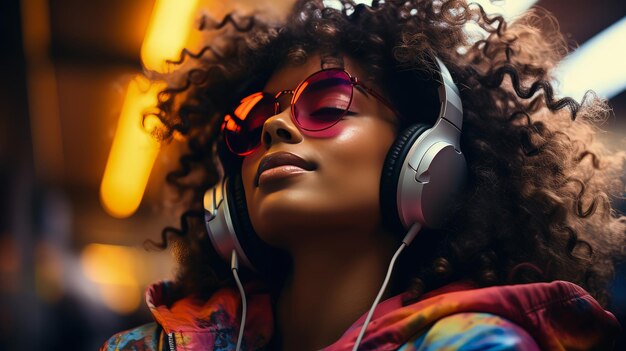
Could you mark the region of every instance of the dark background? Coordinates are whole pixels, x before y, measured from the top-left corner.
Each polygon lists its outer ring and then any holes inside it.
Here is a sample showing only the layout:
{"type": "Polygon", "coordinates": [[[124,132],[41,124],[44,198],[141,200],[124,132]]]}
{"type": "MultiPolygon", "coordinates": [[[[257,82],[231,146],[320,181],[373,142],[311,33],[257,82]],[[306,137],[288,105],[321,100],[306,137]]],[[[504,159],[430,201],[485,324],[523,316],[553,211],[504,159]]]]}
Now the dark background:
{"type": "MultiPolygon", "coordinates": [[[[48,1],[0,1],[0,4],[0,149],[0,346],[0,350],[96,350],[107,337],[118,331],[151,320],[144,305],[118,313],[103,301],[104,286],[91,280],[85,272],[86,248],[93,243],[133,248],[139,247],[146,238],[157,239],[162,226],[177,223],[176,216],[160,207],[164,170],[172,166],[177,144],[164,147],[153,171],[143,202],[137,213],[126,219],[116,219],[107,215],[99,204],[98,191],[117,121],[128,76],[141,71],[139,53],[154,0],[96,0],[92,1],[66,0],[48,1]],[[24,20],[42,26],[40,37],[25,42],[24,20]],[[33,81],[40,82],[41,91],[33,91],[33,81]]],[[[562,31],[573,44],[581,44],[626,15],[626,1],[541,0],[537,3],[557,16],[562,31]]],[[[172,258],[166,253],[147,254],[133,250],[134,264],[141,268],[138,279],[139,289],[132,290],[136,296],[152,280],[172,277],[172,258]]],[[[626,93],[622,92],[610,100],[615,115],[602,127],[618,139],[626,136],[626,93]]],[[[613,285],[614,299],[610,307],[626,326],[626,283],[623,266],[613,285]]],[[[624,213],[624,202],[616,202],[615,206],[624,213]]],[[[625,55],[624,46],[611,53],[625,55]]],[[[622,338],[618,349],[626,349],[626,343],[622,338]]],[[[118,294],[128,287],[117,287],[118,294]]]]}

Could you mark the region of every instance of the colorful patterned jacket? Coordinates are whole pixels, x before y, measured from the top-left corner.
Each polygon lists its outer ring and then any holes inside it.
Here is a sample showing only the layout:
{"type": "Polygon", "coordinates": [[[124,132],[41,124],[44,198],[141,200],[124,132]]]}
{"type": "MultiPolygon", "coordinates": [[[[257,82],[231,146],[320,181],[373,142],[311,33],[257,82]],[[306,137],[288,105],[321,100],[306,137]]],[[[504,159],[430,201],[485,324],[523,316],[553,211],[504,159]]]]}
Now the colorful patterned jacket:
{"type": "MultiPolygon", "coordinates": [[[[359,349],[364,350],[382,350],[421,351],[442,350],[459,351],[482,350],[498,351],[517,350],[611,350],[620,327],[614,316],[605,310],[582,288],[568,282],[557,281],[550,283],[541,283],[469,289],[467,284],[456,283],[426,294],[416,302],[405,304],[407,293],[390,298],[378,306],[359,349]]],[[[146,292],[147,302],[156,322],[114,335],[102,346],[101,351],[130,350],[234,350],[240,322],[240,298],[236,290],[222,288],[204,303],[185,298],[175,301],[170,298],[171,283],[163,282],[151,286],[146,292]]],[[[248,293],[248,314],[244,334],[243,350],[270,350],[274,324],[269,295],[248,293]]],[[[364,320],[365,315],[358,320],[334,343],[326,347],[324,351],[351,350],[364,320]]]]}

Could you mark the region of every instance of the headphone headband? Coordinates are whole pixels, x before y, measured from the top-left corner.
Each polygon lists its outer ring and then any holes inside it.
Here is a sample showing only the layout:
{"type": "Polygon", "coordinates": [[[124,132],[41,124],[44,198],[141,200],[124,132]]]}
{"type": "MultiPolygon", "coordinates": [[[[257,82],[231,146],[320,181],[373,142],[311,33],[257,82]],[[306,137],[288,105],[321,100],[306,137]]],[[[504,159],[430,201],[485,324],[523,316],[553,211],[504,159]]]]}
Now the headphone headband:
{"type": "Polygon", "coordinates": [[[462,130],[463,112],[462,114],[463,109],[459,91],[453,81],[449,71],[443,62],[438,57],[434,57],[435,61],[438,66],[442,83],[439,88],[440,103],[442,104],[439,118],[445,119],[451,123],[460,131],[462,130]]]}

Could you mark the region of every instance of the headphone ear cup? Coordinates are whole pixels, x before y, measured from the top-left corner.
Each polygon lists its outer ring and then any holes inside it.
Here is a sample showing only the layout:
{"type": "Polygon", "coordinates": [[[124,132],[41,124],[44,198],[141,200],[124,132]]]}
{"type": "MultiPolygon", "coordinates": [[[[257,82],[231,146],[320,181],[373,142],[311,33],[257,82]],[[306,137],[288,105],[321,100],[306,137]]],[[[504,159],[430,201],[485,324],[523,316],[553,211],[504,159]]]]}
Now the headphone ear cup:
{"type": "MultiPolygon", "coordinates": [[[[251,222],[249,216],[246,201],[244,188],[240,174],[234,174],[231,178],[232,182],[228,182],[228,188],[227,190],[231,196],[227,198],[232,199],[232,203],[229,204],[231,208],[235,210],[230,213],[234,229],[240,241],[243,239],[253,235],[256,236],[251,222]]],[[[246,252],[250,250],[246,250],[246,252]]]]}
{"type": "Polygon", "coordinates": [[[256,234],[249,216],[242,179],[240,174],[236,173],[231,177],[232,181],[228,182],[227,190],[231,196],[226,197],[230,199],[229,208],[233,209],[230,214],[232,223],[239,242],[243,250],[258,273],[267,278],[274,279],[282,275],[281,267],[286,267],[285,263],[288,259],[284,252],[270,246],[266,243],[256,234]]]}
{"type": "Polygon", "coordinates": [[[425,124],[415,124],[400,132],[388,152],[384,163],[381,177],[380,198],[380,204],[384,223],[393,231],[403,236],[406,229],[402,224],[400,219],[397,202],[398,196],[398,183],[402,166],[411,148],[420,135],[431,127],[425,124]]]}
{"type": "Polygon", "coordinates": [[[240,174],[236,173],[230,177],[231,181],[228,182],[227,190],[230,196],[226,196],[229,200],[230,216],[234,231],[243,250],[256,270],[262,270],[261,264],[267,261],[263,259],[263,253],[260,248],[260,240],[256,234],[250,221],[246,201],[244,188],[240,174]]]}

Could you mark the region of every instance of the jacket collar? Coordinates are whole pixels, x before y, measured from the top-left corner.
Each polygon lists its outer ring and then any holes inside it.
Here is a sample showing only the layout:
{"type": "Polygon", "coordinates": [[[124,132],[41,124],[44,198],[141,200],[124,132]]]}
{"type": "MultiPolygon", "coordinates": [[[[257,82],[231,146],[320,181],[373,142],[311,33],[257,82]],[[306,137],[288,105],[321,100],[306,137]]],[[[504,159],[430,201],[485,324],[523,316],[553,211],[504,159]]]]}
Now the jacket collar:
{"type": "MultiPolygon", "coordinates": [[[[457,313],[472,312],[490,313],[508,319],[526,330],[543,349],[555,350],[586,346],[582,349],[601,349],[611,343],[620,328],[614,316],[602,308],[585,290],[574,284],[562,281],[553,282],[491,287],[478,289],[467,283],[455,283],[424,295],[416,302],[406,305],[407,294],[397,295],[379,304],[361,344],[364,349],[398,349],[417,333],[422,332],[438,320],[457,313]]],[[[146,298],[149,307],[157,321],[168,334],[176,334],[177,343],[182,343],[191,349],[216,349],[221,346],[234,348],[240,323],[240,298],[238,292],[229,288],[219,289],[208,301],[202,302],[189,297],[173,301],[171,283],[161,282],[148,288],[146,298]]],[[[248,314],[244,334],[245,349],[261,349],[266,348],[274,332],[273,314],[269,295],[249,292],[247,296],[248,302],[248,314]]],[[[328,351],[350,350],[357,337],[365,318],[365,313],[334,343],[323,350],[328,351]]]]}

